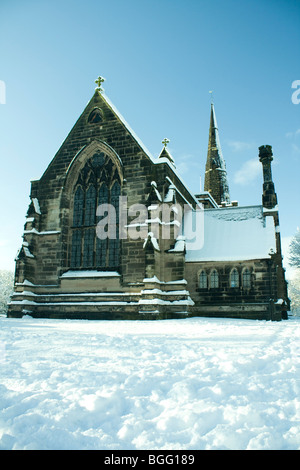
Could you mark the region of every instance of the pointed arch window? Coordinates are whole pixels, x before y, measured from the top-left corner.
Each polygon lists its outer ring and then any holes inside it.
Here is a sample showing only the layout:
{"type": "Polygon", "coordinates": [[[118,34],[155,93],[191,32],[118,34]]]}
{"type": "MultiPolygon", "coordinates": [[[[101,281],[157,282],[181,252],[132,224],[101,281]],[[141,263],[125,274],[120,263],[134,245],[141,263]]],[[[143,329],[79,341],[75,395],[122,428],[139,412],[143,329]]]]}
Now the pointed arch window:
{"type": "Polygon", "coordinates": [[[100,156],[96,154],[89,160],[79,174],[77,183],[74,190],[71,243],[70,254],[70,264],[71,268],[98,269],[106,270],[118,269],[119,265],[119,198],[121,194],[120,178],[117,170],[113,162],[110,157],[102,152],[100,156]],[[113,224],[113,231],[117,236],[112,238],[109,236],[103,239],[98,238],[96,228],[101,218],[96,216],[97,208],[100,204],[111,204],[115,209],[116,217],[106,218],[109,224],[113,224]]]}
{"type": "Polygon", "coordinates": [[[243,288],[248,289],[252,288],[251,287],[251,273],[249,269],[247,268],[246,267],[243,271],[242,276],[242,280],[243,288]]]}
{"type": "Polygon", "coordinates": [[[91,123],[101,123],[103,120],[103,114],[100,108],[94,108],[90,114],[88,118],[88,122],[91,123]]]}
{"type": "Polygon", "coordinates": [[[210,287],[213,288],[219,288],[219,275],[217,270],[215,269],[213,269],[210,274],[210,287]]]}
{"type": "Polygon", "coordinates": [[[203,269],[200,273],[199,278],[199,288],[202,289],[206,289],[207,287],[207,274],[203,269]]]}
{"type": "Polygon", "coordinates": [[[230,286],[231,288],[235,288],[239,287],[239,274],[237,269],[235,268],[233,268],[230,274],[230,286]]]}

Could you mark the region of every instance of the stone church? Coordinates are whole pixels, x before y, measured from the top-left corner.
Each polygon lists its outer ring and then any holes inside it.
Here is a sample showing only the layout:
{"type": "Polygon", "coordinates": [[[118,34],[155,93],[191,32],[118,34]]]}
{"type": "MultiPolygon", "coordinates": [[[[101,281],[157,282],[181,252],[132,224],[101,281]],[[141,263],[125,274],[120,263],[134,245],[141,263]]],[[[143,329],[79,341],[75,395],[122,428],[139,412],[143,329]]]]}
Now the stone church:
{"type": "Polygon", "coordinates": [[[287,319],[289,302],[282,260],[277,198],[271,173],[272,149],[268,144],[260,146],[258,158],[262,164],[263,188],[261,205],[241,207],[230,196],[226,167],[221,148],[214,106],[211,107],[204,191],[194,195],[178,174],[174,160],[167,147],[168,139],[164,139],[161,154],[154,159],[104,93],[102,86],[103,79],[99,77],[95,93],[40,179],[31,182],[30,202],[25,222],[22,245],[16,257],[14,292],[8,306],[8,317],[23,316],[80,319],[159,319],[197,316],[276,320],[287,319]]]}

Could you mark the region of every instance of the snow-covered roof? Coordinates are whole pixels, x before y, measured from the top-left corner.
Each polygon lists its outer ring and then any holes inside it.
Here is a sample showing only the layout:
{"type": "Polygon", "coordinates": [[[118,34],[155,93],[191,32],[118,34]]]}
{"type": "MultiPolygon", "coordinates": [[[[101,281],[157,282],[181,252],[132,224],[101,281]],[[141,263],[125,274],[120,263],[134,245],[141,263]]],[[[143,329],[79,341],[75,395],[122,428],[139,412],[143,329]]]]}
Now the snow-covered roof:
{"type": "Polygon", "coordinates": [[[270,258],[270,253],[276,252],[276,246],[274,220],[272,216],[264,216],[262,206],[249,206],[247,207],[234,207],[215,209],[208,209],[200,212],[190,211],[186,213],[184,224],[184,234],[186,238],[186,261],[238,261],[254,259],[263,259],[270,258]],[[198,232],[194,243],[190,241],[193,239],[192,231],[198,232]],[[191,225],[193,216],[194,218],[193,226],[191,225]]]}

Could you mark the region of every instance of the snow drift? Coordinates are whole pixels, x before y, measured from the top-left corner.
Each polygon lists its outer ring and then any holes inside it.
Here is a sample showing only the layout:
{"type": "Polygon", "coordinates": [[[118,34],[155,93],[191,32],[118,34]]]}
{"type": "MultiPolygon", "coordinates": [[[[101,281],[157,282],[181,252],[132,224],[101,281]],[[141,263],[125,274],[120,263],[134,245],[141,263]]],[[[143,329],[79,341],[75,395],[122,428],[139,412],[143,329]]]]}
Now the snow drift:
{"type": "Polygon", "coordinates": [[[195,318],[183,320],[147,321],[93,321],[16,319],[1,317],[0,322],[1,374],[0,397],[0,449],[7,449],[186,449],[273,449],[292,450],[300,448],[300,419],[299,348],[300,318],[279,322],[195,318]]]}

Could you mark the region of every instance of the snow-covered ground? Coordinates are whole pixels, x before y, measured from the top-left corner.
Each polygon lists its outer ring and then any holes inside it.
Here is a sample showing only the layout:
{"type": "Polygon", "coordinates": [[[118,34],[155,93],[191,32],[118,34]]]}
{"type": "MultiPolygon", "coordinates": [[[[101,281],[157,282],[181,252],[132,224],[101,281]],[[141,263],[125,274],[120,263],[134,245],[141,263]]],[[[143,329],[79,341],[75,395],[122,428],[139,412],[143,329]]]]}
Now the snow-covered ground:
{"type": "Polygon", "coordinates": [[[88,321],[16,319],[1,317],[0,322],[0,449],[109,449],[114,450],[153,449],[300,449],[300,365],[299,352],[300,318],[277,322],[197,318],[182,320],[150,321],[88,321]]]}

